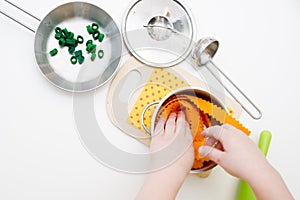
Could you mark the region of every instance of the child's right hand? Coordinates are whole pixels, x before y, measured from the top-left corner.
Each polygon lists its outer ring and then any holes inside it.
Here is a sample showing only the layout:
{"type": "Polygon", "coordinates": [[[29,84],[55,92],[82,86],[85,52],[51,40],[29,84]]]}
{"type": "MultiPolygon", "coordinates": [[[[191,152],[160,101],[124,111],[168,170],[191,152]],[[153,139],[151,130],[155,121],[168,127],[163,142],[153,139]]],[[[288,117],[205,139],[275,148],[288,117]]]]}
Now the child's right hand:
{"type": "Polygon", "coordinates": [[[207,146],[202,146],[199,150],[200,154],[209,158],[224,168],[227,172],[236,177],[243,179],[250,184],[251,187],[254,192],[257,199],[266,200],[272,199],[273,200],[290,200],[294,199],[280,175],[268,162],[259,149],[252,140],[241,131],[232,126],[226,124],[221,126],[214,126],[209,128],[202,132],[203,137],[210,137],[207,141],[207,146]],[[211,146],[217,142],[219,143],[214,147],[211,146]]]}
{"type": "Polygon", "coordinates": [[[222,167],[229,173],[234,176],[245,180],[248,182],[256,176],[259,176],[262,170],[272,168],[264,156],[253,141],[246,135],[241,131],[230,125],[226,124],[220,126],[214,126],[209,128],[202,132],[202,135],[209,138],[206,145],[211,145],[218,141],[221,143],[214,148],[210,146],[204,146],[199,149],[200,154],[209,158],[218,164],[222,167]]]}

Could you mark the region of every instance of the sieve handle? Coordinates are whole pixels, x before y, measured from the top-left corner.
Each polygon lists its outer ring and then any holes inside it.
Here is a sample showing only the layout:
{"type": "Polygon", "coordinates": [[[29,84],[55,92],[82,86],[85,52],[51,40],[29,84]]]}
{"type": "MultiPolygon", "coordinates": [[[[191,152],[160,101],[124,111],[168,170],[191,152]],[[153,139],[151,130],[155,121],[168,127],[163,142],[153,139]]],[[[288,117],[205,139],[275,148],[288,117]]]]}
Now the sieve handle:
{"type": "Polygon", "coordinates": [[[145,107],[142,112],[140,122],[141,120],[141,124],[144,130],[150,135],[151,135],[151,131],[147,128],[144,121],[144,117],[147,110],[151,107],[155,105],[157,105],[160,103],[158,102],[153,102],[151,103],[146,106],[145,107]]]}
{"type": "Polygon", "coordinates": [[[239,103],[245,112],[246,111],[253,119],[257,120],[261,118],[262,117],[262,113],[259,108],[255,105],[253,101],[252,102],[248,96],[247,98],[247,95],[241,91],[241,90],[226,74],[218,67],[211,61],[204,65],[213,76],[224,88],[235,100],[235,101],[239,103]],[[210,68],[206,65],[209,64],[209,63],[232,85],[243,97],[244,98],[248,101],[257,113],[257,115],[255,115],[250,111],[247,108],[230,90],[210,68]]]}
{"type": "MultiPolygon", "coordinates": [[[[23,23],[17,19],[13,17],[5,12],[1,10],[0,9],[0,13],[12,20],[19,24],[20,25],[24,27],[30,31],[34,33],[35,33],[35,30],[27,25],[23,23]]],[[[4,1],[18,9],[31,17],[39,22],[42,21],[39,18],[27,11],[22,8],[14,3],[11,2],[7,0],[4,0],[4,1]]]]}
{"type": "Polygon", "coordinates": [[[212,59],[215,55],[219,47],[219,43],[216,39],[210,38],[207,37],[200,40],[198,42],[194,48],[194,49],[192,53],[192,57],[199,67],[204,66],[219,83],[219,84],[223,86],[226,91],[240,104],[244,111],[246,111],[252,118],[257,120],[261,118],[262,117],[262,113],[258,108],[237,86],[225,73],[212,62],[212,59]],[[243,98],[247,100],[258,114],[254,115],[251,111],[249,111],[245,105],[241,103],[238,99],[228,88],[225,84],[223,84],[219,77],[214,73],[214,71],[207,66],[209,64],[217,70],[234,88],[237,91],[243,96],[243,98]]]}

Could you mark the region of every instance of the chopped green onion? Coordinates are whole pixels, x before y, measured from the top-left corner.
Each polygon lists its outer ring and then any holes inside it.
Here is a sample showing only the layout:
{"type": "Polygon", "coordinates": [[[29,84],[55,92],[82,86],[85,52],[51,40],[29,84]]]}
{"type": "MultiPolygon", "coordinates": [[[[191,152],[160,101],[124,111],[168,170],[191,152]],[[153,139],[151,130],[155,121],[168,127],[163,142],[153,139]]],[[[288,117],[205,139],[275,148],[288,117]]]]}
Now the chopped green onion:
{"type": "Polygon", "coordinates": [[[95,31],[97,31],[99,29],[99,25],[97,23],[93,23],[92,25],[92,29],[95,31]]]}
{"type": "Polygon", "coordinates": [[[100,33],[99,31],[95,31],[93,34],[93,36],[94,40],[98,40],[100,33]]]}
{"type": "Polygon", "coordinates": [[[51,56],[55,56],[58,52],[58,50],[56,48],[52,50],[51,49],[50,54],[51,56]]]}
{"type": "Polygon", "coordinates": [[[79,50],[74,53],[74,54],[77,58],[81,56],[82,56],[82,50],[79,50]]]}
{"type": "Polygon", "coordinates": [[[68,39],[74,39],[74,33],[73,32],[69,32],[68,35],[68,39]]]}
{"type": "Polygon", "coordinates": [[[75,47],[74,46],[70,46],[68,50],[68,52],[72,55],[75,51],[75,47]]]}
{"type": "Polygon", "coordinates": [[[101,42],[104,40],[105,35],[102,33],[100,33],[98,38],[100,43],[101,42]]]}
{"type": "MultiPolygon", "coordinates": [[[[60,27],[56,27],[55,30],[55,37],[58,41],[59,45],[61,48],[66,47],[68,47],[68,51],[72,56],[70,60],[73,65],[77,64],[77,63],[81,64],[84,62],[85,58],[83,54],[82,50],[80,50],[76,51],[76,46],[77,48],[78,44],[83,44],[85,40],[83,36],[79,35],[76,38],[74,33],[70,31],[69,32],[67,28],[61,29],[60,27]]],[[[101,33],[99,30],[100,27],[98,23],[95,22],[90,25],[86,26],[86,28],[88,32],[92,36],[94,40],[98,40],[99,42],[103,42],[105,37],[105,34],[101,33]]],[[[93,40],[88,40],[86,43],[86,49],[87,53],[91,54],[91,58],[90,56],[91,61],[95,61],[95,60],[97,56],[97,45],[93,44],[93,40]]],[[[55,48],[49,52],[51,56],[55,56],[58,52],[59,51],[55,48]]],[[[101,60],[104,56],[104,51],[99,49],[98,54],[98,56],[101,60]]]]}
{"type": "Polygon", "coordinates": [[[83,37],[79,35],[77,38],[77,40],[79,44],[83,44],[84,42],[84,38],[83,37]]]}
{"type": "Polygon", "coordinates": [[[84,62],[85,58],[85,57],[81,55],[82,56],[80,56],[77,58],[80,65],[81,64],[84,62]]]}
{"type": "Polygon", "coordinates": [[[93,44],[93,41],[92,40],[88,40],[86,44],[87,47],[89,44],[93,44]]]}
{"type": "Polygon", "coordinates": [[[70,60],[73,65],[75,65],[77,62],[77,57],[73,56],[72,56],[70,60]]]}
{"type": "Polygon", "coordinates": [[[94,45],[90,53],[94,54],[95,52],[96,54],[96,45],[94,45]]]}
{"type": "Polygon", "coordinates": [[[97,57],[95,53],[92,53],[91,57],[91,61],[94,61],[96,58],[97,57]]]}
{"type": "Polygon", "coordinates": [[[60,38],[59,41],[59,45],[62,47],[66,45],[66,40],[64,38],[60,38]]]}
{"type": "Polygon", "coordinates": [[[75,47],[77,47],[79,43],[77,42],[79,41],[75,40],[75,47]]]}
{"type": "Polygon", "coordinates": [[[61,31],[62,31],[60,27],[56,27],[55,30],[56,33],[61,33],[61,31]]]}
{"type": "Polygon", "coordinates": [[[86,25],[86,28],[89,34],[93,34],[94,32],[92,26],[88,25],[87,27],[86,25]]]}
{"type": "Polygon", "coordinates": [[[104,56],[104,51],[103,50],[99,50],[98,52],[98,56],[101,60],[104,56]]]}
{"type": "Polygon", "coordinates": [[[69,33],[67,29],[66,28],[62,30],[63,36],[66,38],[68,38],[69,33]]]}
{"type": "Polygon", "coordinates": [[[69,46],[76,46],[76,40],[74,39],[66,39],[66,45],[69,46]]]}
{"type": "Polygon", "coordinates": [[[60,33],[56,33],[55,36],[55,37],[58,41],[62,36],[62,34],[60,33]]]}
{"type": "Polygon", "coordinates": [[[88,53],[90,53],[94,51],[95,51],[97,46],[93,44],[89,44],[87,48],[86,49],[88,53]]]}

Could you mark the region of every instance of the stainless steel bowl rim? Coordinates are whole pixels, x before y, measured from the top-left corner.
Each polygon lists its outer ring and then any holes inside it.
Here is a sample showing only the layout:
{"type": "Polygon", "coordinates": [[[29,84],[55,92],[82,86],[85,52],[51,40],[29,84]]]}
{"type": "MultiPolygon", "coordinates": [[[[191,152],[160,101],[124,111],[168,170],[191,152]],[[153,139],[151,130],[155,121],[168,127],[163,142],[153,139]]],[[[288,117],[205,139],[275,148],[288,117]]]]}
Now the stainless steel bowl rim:
{"type": "MultiPolygon", "coordinates": [[[[194,90],[204,92],[212,96],[221,106],[227,113],[228,111],[228,110],[224,104],[219,98],[212,94],[207,90],[199,87],[181,87],[183,88],[179,88],[169,93],[160,101],[155,110],[152,116],[151,123],[151,134],[154,133],[155,124],[155,120],[159,111],[162,106],[168,99],[168,98],[177,93],[186,91],[190,90],[194,90]]],[[[218,165],[216,163],[213,165],[203,169],[191,170],[190,173],[199,173],[210,170],[211,169],[218,165]]]]}
{"type": "MultiPolygon", "coordinates": [[[[68,92],[75,92],[79,93],[88,92],[96,89],[102,86],[112,79],[115,75],[117,72],[122,61],[122,57],[120,54],[120,56],[117,67],[116,68],[109,78],[108,78],[100,84],[95,85],[95,86],[90,88],[77,90],[73,88],[74,89],[64,87],[56,83],[43,72],[41,65],[38,61],[36,49],[36,45],[37,39],[38,34],[41,34],[39,30],[42,25],[44,25],[46,19],[54,12],[58,9],[65,6],[69,5],[78,4],[82,4],[95,7],[96,8],[100,11],[104,11],[110,18],[114,23],[121,38],[121,31],[116,22],[111,15],[110,15],[103,9],[98,6],[91,3],[80,1],[75,1],[73,2],[68,2],[60,5],[56,7],[46,14],[47,15],[43,18],[38,26],[37,30],[35,32],[34,50],[36,61],[38,65],[39,70],[46,80],[53,85],[58,88],[68,92]]],[[[120,49],[122,55],[124,47],[122,40],[119,45],[120,45],[121,51],[120,49]]],[[[52,76],[54,75],[50,75],[50,77],[52,76]]]]}

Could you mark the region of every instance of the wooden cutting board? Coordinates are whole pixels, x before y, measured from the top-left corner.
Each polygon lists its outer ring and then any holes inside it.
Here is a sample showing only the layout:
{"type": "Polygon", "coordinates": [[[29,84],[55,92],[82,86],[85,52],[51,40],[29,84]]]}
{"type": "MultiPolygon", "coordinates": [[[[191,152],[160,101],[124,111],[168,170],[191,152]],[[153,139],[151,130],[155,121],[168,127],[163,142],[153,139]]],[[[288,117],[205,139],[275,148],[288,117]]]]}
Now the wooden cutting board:
{"type": "MultiPolygon", "coordinates": [[[[111,122],[123,132],[148,146],[151,138],[149,136],[142,128],[140,118],[141,118],[141,114],[145,106],[154,101],[158,101],[170,92],[178,88],[189,86],[200,88],[209,91],[216,96],[220,95],[217,91],[213,89],[202,80],[177,66],[170,68],[155,68],[149,67],[140,62],[133,57],[131,57],[122,66],[113,80],[110,86],[107,97],[107,112],[111,122]]],[[[236,117],[240,116],[242,109],[239,104],[229,98],[225,97],[225,106],[234,112],[234,116],[236,117]]],[[[152,114],[155,108],[153,107],[145,115],[145,123],[150,130],[150,127],[152,114]]],[[[200,173],[199,176],[206,177],[211,173],[209,171],[204,173],[200,173]]]]}

